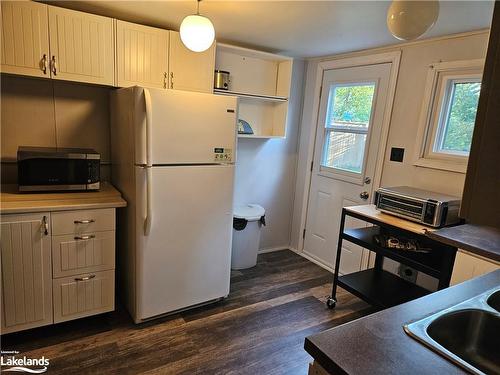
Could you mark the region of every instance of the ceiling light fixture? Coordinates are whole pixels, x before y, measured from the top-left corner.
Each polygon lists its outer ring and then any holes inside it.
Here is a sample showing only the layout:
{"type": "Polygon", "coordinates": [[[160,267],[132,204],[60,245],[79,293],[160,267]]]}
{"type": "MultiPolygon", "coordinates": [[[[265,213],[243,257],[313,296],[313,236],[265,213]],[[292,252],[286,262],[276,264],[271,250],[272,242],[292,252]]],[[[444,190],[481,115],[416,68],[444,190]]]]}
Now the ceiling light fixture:
{"type": "Polygon", "coordinates": [[[388,9],[387,18],[387,26],[392,35],[398,39],[407,41],[416,39],[422,35],[434,25],[439,15],[439,1],[435,0],[431,1],[420,1],[398,0],[394,0],[388,9]]]}
{"type": "Polygon", "coordinates": [[[215,31],[212,22],[206,17],[200,15],[199,10],[200,0],[197,0],[197,14],[185,17],[180,26],[180,36],[183,43],[189,50],[196,52],[202,52],[210,48],[215,38],[215,31]]]}

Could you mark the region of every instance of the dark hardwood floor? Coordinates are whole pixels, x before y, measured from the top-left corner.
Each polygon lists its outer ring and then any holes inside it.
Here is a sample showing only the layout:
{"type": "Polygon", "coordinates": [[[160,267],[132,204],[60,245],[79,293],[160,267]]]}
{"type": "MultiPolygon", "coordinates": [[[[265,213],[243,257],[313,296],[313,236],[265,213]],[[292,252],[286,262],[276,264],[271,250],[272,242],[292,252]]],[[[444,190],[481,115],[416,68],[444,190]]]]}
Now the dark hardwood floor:
{"type": "Polygon", "coordinates": [[[286,250],[259,255],[258,266],[247,270],[233,271],[231,282],[231,294],[224,301],[135,326],[126,311],[118,306],[115,312],[85,319],[3,336],[1,346],[2,350],[18,350],[21,354],[33,358],[44,356],[50,360],[49,374],[268,374],[306,374],[311,357],[304,351],[303,346],[305,337],[368,314],[372,309],[359,299],[341,290],[339,294],[339,302],[335,311],[328,310],[323,302],[330,291],[332,277],[330,273],[292,252],[286,250]]]}

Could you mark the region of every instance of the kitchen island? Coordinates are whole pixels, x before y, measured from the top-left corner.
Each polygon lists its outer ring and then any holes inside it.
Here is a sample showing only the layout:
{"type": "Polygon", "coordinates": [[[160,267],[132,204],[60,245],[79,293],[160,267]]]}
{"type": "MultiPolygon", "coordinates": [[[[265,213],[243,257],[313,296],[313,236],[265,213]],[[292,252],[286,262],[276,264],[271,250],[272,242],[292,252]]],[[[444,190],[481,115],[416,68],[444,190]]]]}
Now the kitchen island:
{"type": "Polygon", "coordinates": [[[393,307],[329,330],[307,337],[305,341],[305,349],[315,359],[310,373],[351,374],[441,374],[462,374],[467,372],[415,340],[404,332],[403,327],[406,323],[413,322],[466,300],[493,288],[500,287],[500,269],[488,274],[400,305],[393,307]]]}

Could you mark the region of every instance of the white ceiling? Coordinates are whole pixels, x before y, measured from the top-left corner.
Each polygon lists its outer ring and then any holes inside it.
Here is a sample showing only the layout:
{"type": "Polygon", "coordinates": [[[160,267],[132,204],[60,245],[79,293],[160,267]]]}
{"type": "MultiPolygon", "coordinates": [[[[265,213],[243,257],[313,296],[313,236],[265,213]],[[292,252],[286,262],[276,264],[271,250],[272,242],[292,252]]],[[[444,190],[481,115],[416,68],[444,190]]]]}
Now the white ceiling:
{"type": "MultiPolygon", "coordinates": [[[[311,57],[334,54],[398,43],[389,33],[386,26],[386,12],[391,2],[385,1],[228,1],[206,0],[201,3],[200,12],[211,19],[215,27],[217,40],[225,42],[232,42],[239,45],[263,49],[296,57],[311,57]]],[[[177,30],[184,16],[195,12],[196,0],[189,1],[72,1],[50,2],[65,7],[113,17],[133,22],[177,30]]],[[[486,28],[490,28],[493,6],[493,1],[441,1],[439,18],[435,26],[421,38],[426,38],[486,28]]]]}

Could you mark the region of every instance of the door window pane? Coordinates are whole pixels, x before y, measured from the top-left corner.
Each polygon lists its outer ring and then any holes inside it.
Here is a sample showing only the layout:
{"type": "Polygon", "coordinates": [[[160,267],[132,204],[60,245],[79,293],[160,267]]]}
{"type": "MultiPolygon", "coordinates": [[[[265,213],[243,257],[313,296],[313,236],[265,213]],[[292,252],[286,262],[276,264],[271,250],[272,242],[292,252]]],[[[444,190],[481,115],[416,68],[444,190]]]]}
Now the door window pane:
{"type": "Polygon", "coordinates": [[[325,124],[325,139],[322,165],[326,167],[334,168],[354,173],[362,173],[366,143],[372,109],[375,90],[375,83],[356,83],[332,85],[330,89],[326,119],[325,124]]]}
{"type": "Polygon", "coordinates": [[[345,132],[329,131],[327,134],[326,147],[327,151],[325,155],[324,166],[325,166],[355,173],[361,173],[363,168],[363,164],[366,140],[367,135],[365,134],[349,133],[345,132]]]}
{"type": "Polygon", "coordinates": [[[442,118],[438,135],[440,138],[437,143],[438,147],[435,151],[440,152],[447,152],[469,154],[471,143],[478,103],[481,84],[480,82],[463,82],[451,81],[448,88],[448,102],[442,118]]]}

